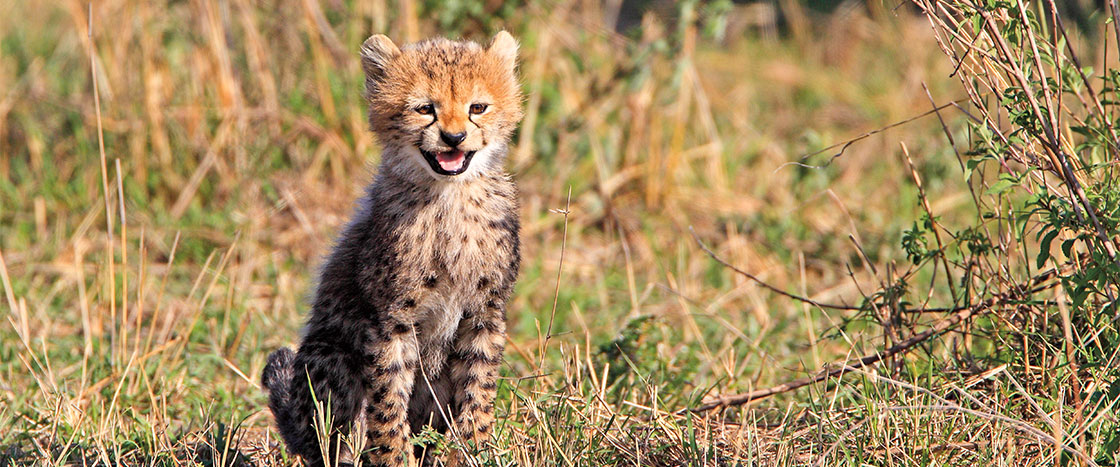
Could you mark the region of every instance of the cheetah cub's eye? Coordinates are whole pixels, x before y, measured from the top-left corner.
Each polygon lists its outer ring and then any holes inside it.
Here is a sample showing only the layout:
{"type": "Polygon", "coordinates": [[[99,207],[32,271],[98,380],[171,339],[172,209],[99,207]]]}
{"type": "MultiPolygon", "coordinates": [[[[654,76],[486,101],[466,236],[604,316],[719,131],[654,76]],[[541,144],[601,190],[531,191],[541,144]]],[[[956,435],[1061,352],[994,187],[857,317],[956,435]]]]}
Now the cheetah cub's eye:
{"type": "Polygon", "coordinates": [[[423,104],[423,105],[416,107],[415,110],[417,113],[425,115],[430,115],[434,113],[434,106],[431,104],[423,104]]]}
{"type": "Polygon", "coordinates": [[[476,104],[471,104],[469,109],[471,114],[478,115],[484,113],[488,108],[488,104],[474,103],[476,104]]]}

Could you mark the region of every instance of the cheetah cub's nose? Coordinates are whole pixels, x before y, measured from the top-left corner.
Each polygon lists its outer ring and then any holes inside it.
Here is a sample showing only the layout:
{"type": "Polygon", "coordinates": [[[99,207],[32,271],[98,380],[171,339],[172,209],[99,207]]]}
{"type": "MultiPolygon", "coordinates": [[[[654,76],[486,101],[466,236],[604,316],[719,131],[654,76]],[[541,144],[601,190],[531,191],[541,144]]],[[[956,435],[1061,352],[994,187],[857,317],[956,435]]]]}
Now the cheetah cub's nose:
{"type": "Polygon", "coordinates": [[[442,141],[451,147],[454,148],[464,141],[466,137],[466,132],[453,133],[449,133],[441,131],[440,134],[442,141]]]}

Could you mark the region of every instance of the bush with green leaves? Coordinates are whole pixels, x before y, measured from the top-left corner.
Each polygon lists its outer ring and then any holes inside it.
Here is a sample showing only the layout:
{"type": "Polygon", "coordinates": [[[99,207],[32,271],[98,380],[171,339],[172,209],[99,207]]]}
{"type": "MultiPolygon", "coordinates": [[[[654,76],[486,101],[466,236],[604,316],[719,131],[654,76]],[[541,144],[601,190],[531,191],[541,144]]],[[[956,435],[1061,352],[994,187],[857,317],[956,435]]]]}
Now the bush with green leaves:
{"type": "MultiPolygon", "coordinates": [[[[883,322],[903,340],[934,314],[950,322],[937,360],[964,375],[984,374],[985,370],[1007,371],[1015,383],[1010,392],[961,404],[973,411],[995,404],[1005,416],[1024,422],[1023,437],[1055,446],[1052,455],[1109,465],[1120,461],[1120,433],[1115,413],[1120,394],[1120,333],[1117,326],[1120,265],[1117,259],[1120,214],[1118,125],[1120,70],[1113,66],[1098,73],[1084,64],[1086,58],[1102,53],[1101,43],[1082,38],[1064,26],[1056,3],[988,0],[913,0],[928,19],[968,96],[938,113],[961,115],[967,120],[967,141],[956,143],[961,170],[972,194],[974,217],[949,224],[931,211],[923,193],[919,202],[925,212],[901,238],[901,248],[915,265],[900,278],[932,277],[929,289],[907,291],[904,299],[868,301],[865,311],[898,318],[892,323],[883,322]],[[936,309],[923,304],[932,300],[949,304],[936,309]]],[[[1120,38],[1120,26],[1099,14],[1102,23],[1120,38]]],[[[947,140],[953,145],[955,137],[946,125],[947,140]]]]}

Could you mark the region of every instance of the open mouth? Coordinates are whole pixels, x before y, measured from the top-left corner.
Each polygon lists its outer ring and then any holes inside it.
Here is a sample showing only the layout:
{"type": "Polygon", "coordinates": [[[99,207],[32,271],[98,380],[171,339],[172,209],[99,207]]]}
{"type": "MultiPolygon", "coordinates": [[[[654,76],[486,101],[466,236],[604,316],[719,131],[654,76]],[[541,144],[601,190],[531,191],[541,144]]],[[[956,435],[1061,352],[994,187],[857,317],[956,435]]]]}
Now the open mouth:
{"type": "Polygon", "coordinates": [[[466,171],[473,156],[476,151],[466,151],[458,150],[431,152],[420,150],[425,159],[431,167],[437,174],[451,176],[457,175],[466,171]]]}

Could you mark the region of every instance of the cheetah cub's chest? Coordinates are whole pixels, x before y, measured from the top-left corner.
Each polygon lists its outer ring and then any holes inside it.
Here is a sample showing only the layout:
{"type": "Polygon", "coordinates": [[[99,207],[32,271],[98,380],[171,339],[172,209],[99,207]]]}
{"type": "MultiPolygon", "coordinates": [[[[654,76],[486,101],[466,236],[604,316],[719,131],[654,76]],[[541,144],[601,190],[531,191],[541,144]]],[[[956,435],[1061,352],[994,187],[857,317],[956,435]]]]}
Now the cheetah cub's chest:
{"type": "Polygon", "coordinates": [[[509,265],[513,254],[509,246],[508,231],[501,229],[502,222],[517,208],[503,190],[465,184],[452,184],[430,193],[426,203],[411,213],[414,219],[403,228],[398,254],[412,278],[424,284],[417,301],[416,328],[423,360],[429,373],[438,372],[447,349],[453,340],[462,319],[486,304],[489,291],[485,284],[493,283],[509,265]]]}

